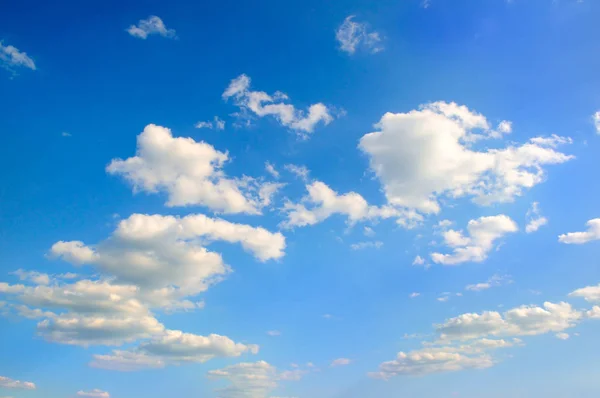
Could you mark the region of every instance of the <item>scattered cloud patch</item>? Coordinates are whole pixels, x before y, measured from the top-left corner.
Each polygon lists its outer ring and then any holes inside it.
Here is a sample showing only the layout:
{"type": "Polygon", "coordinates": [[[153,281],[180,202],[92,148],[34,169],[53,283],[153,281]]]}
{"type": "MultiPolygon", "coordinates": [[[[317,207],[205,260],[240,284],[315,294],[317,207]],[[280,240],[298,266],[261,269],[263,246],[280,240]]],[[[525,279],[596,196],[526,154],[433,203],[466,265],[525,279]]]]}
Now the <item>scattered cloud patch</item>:
{"type": "Polygon", "coordinates": [[[272,330],[267,332],[267,335],[274,337],[282,335],[280,334],[282,333],[278,330],[272,330]]]}
{"type": "Polygon", "coordinates": [[[346,366],[351,364],[352,362],[353,361],[347,358],[339,358],[334,360],[333,360],[330,365],[332,367],[346,366]]]}
{"type": "Polygon", "coordinates": [[[225,121],[221,119],[217,116],[215,116],[213,121],[202,121],[195,123],[195,127],[200,129],[205,128],[209,129],[224,130],[225,128],[225,121]]]}
{"type": "Polygon", "coordinates": [[[77,392],[77,396],[83,397],[94,398],[110,398],[110,394],[107,392],[103,391],[99,389],[94,389],[90,391],[79,391],[77,392]]]}
{"type": "Polygon", "coordinates": [[[0,376],[0,388],[15,389],[33,390],[36,389],[36,385],[34,383],[30,382],[15,380],[4,376],[0,376]]]}
{"type": "Polygon", "coordinates": [[[381,43],[381,38],[379,33],[374,31],[369,31],[368,24],[354,21],[355,16],[350,14],[338,28],[336,32],[336,38],[339,44],[341,50],[349,54],[353,54],[358,50],[363,50],[372,53],[376,53],[382,51],[383,47],[381,43]]]}
{"type": "Polygon", "coordinates": [[[371,248],[378,249],[382,247],[383,246],[383,242],[379,241],[364,241],[366,242],[361,242],[355,243],[350,246],[352,250],[361,250],[371,248]]]}
{"type": "Polygon", "coordinates": [[[595,128],[597,133],[600,134],[600,111],[597,111],[593,116],[593,120],[595,128]]]}
{"type": "Polygon", "coordinates": [[[477,292],[504,285],[504,284],[508,284],[512,283],[510,276],[506,275],[494,275],[485,282],[474,284],[467,285],[464,290],[471,291],[475,291],[477,292]]]}
{"type": "Polygon", "coordinates": [[[265,92],[250,90],[251,79],[247,75],[243,74],[232,80],[222,96],[226,100],[232,98],[236,106],[240,107],[243,111],[250,112],[258,117],[272,116],[283,126],[289,128],[304,137],[313,132],[316,126],[321,123],[325,125],[329,124],[334,119],[328,107],[321,103],[318,103],[310,105],[307,112],[299,110],[293,105],[284,103],[288,96],[280,92],[270,95],[265,92]]]}
{"type": "Polygon", "coordinates": [[[151,16],[146,19],[140,20],[137,25],[131,25],[126,31],[132,36],[137,38],[144,39],[151,35],[160,35],[160,36],[173,39],[176,38],[176,34],[175,30],[167,28],[161,18],[157,16],[151,16]]]}
{"type": "Polygon", "coordinates": [[[559,238],[559,242],[567,244],[582,244],[587,243],[591,241],[600,240],[600,218],[596,218],[588,221],[585,225],[588,227],[587,231],[581,232],[572,232],[560,235],[559,238]]]}
{"type": "Polygon", "coordinates": [[[525,229],[526,233],[530,233],[535,232],[541,227],[548,223],[548,218],[541,216],[539,208],[539,202],[533,202],[531,207],[527,213],[527,224],[525,229]]]}
{"type": "Polygon", "coordinates": [[[266,163],[265,161],[265,170],[273,177],[277,179],[280,177],[280,173],[275,169],[274,165],[267,161],[266,163]]]}
{"type": "Polygon", "coordinates": [[[469,221],[467,226],[468,236],[465,236],[462,231],[457,231],[451,229],[443,232],[445,244],[454,250],[452,254],[431,253],[432,262],[448,265],[454,265],[466,262],[482,262],[487,258],[488,254],[495,246],[495,241],[501,238],[506,234],[516,232],[518,228],[515,222],[506,215],[498,215],[496,216],[482,217],[478,219],[469,221]]]}
{"type": "Polygon", "coordinates": [[[409,297],[409,298],[413,299],[411,298],[416,298],[420,296],[421,296],[421,294],[417,292],[414,292],[410,294],[409,297]]]}
{"type": "Polygon", "coordinates": [[[6,45],[0,40],[0,66],[7,70],[14,75],[16,74],[16,68],[24,68],[32,70],[36,70],[36,66],[34,62],[26,53],[21,51],[15,47],[11,45],[6,45]]]}

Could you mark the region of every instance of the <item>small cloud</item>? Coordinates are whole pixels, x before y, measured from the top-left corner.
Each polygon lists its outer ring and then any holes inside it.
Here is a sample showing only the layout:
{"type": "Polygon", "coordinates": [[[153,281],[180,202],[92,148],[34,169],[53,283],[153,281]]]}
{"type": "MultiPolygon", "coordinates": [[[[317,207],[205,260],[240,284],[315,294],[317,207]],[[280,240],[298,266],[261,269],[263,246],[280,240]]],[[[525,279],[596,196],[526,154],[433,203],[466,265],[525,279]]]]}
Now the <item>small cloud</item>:
{"type": "Polygon", "coordinates": [[[73,135],[67,132],[62,132],[61,135],[63,137],[70,137],[73,135]]]}
{"type": "Polygon", "coordinates": [[[333,360],[330,366],[332,367],[345,366],[350,365],[352,361],[350,359],[346,358],[339,358],[334,360],[333,360]]]}
{"type": "Polygon", "coordinates": [[[221,119],[217,116],[215,116],[213,120],[214,121],[200,121],[195,124],[195,127],[199,129],[205,128],[208,129],[224,130],[225,126],[225,121],[221,119]]]}
{"type": "Polygon", "coordinates": [[[131,36],[142,39],[146,39],[150,35],[156,34],[168,38],[176,39],[176,34],[175,30],[171,29],[167,29],[162,19],[157,16],[150,16],[149,18],[140,20],[137,25],[132,25],[126,30],[131,36]]]}
{"type": "Polygon", "coordinates": [[[528,211],[526,217],[528,222],[526,226],[526,233],[530,233],[535,232],[541,227],[548,223],[548,218],[541,216],[539,208],[539,202],[533,202],[531,207],[528,211]]]}
{"type": "Polygon", "coordinates": [[[363,232],[365,236],[371,237],[375,236],[375,232],[371,227],[365,226],[363,232]]]}
{"type": "Polygon", "coordinates": [[[355,243],[350,246],[352,250],[361,250],[365,249],[370,248],[380,249],[383,245],[383,242],[379,241],[369,241],[365,242],[361,242],[355,243]]]}
{"type": "Polygon", "coordinates": [[[594,125],[597,133],[600,134],[600,111],[597,111],[593,116],[594,125]]]}
{"type": "Polygon", "coordinates": [[[4,45],[2,41],[0,41],[0,67],[1,67],[12,73],[13,77],[16,73],[15,68],[25,68],[33,70],[36,70],[36,66],[34,62],[26,53],[21,51],[15,47],[11,45],[4,45]]]}
{"type": "Polygon", "coordinates": [[[410,294],[409,297],[409,298],[413,299],[411,298],[416,298],[420,296],[421,296],[421,294],[417,292],[414,292],[410,294]]]}
{"type": "Polygon", "coordinates": [[[267,332],[267,335],[274,337],[276,336],[280,336],[281,334],[282,333],[278,330],[272,330],[267,332]]]}
{"type": "Polygon", "coordinates": [[[567,333],[562,332],[555,335],[557,339],[566,340],[570,338],[570,335],[567,333]]]}
{"type": "Polygon", "coordinates": [[[305,166],[300,166],[292,164],[285,164],[284,169],[290,172],[296,176],[297,177],[305,181],[309,180],[308,179],[309,171],[305,166]]]}
{"type": "Polygon", "coordinates": [[[271,163],[267,161],[266,163],[265,161],[265,170],[275,178],[279,178],[280,176],[280,174],[271,163]]]}
{"type": "Polygon", "coordinates": [[[354,54],[359,49],[363,49],[369,52],[374,53],[382,51],[381,38],[378,32],[373,31],[369,32],[367,23],[354,22],[354,16],[350,15],[345,19],[336,32],[336,38],[340,45],[341,50],[350,54],[354,54]]]}

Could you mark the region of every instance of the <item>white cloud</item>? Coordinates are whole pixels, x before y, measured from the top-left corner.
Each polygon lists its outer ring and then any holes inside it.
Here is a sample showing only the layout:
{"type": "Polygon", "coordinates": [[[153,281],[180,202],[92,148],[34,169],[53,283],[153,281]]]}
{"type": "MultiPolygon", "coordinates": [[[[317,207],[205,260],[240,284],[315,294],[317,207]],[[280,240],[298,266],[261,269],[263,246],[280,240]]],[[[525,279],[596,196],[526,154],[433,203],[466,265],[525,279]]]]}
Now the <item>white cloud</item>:
{"type": "Polygon", "coordinates": [[[575,290],[568,295],[571,297],[580,297],[591,303],[600,303],[600,284],[595,286],[589,286],[575,290]]]}
{"type": "Polygon", "coordinates": [[[287,95],[277,92],[273,96],[261,91],[251,91],[250,86],[251,80],[247,75],[243,74],[232,80],[222,96],[226,101],[230,98],[234,98],[234,103],[244,111],[249,111],[259,117],[272,116],[282,125],[303,135],[313,132],[317,124],[322,123],[326,125],[330,123],[333,119],[329,109],[322,103],[318,103],[310,105],[307,112],[296,109],[293,105],[282,102],[288,99],[287,95]]]}
{"type": "Polygon", "coordinates": [[[309,194],[303,198],[300,203],[295,203],[289,202],[285,203],[283,211],[287,212],[287,219],[280,224],[283,228],[301,227],[316,224],[323,221],[333,215],[338,214],[346,216],[350,225],[354,224],[359,221],[373,220],[391,218],[397,218],[397,223],[402,224],[414,221],[411,214],[407,214],[389,206],[377,206],[369,205],[365,199],[359,194],[355,192],[351,192],[343,194],[339,194],[324,183],[319,181],[315,181],[305,186],[309,194]]]}
{"type": "Polygon", "coordinates": [[[567,329],[574,327],[583,315],[580,311],[574,310],[570,304],[564,302],[558,303],[545,302],[543,307],[533,306],[522,306],[507,311],[502,314],[494,311],[487,311],[480,314],[474,313],[467,313],[448,320],[442,324],[436,325],[436,330],[442,341],[467,340],[491,336],[495,337],[510,336],[526,336],[543,334],[551,332],[562,332],[567,329]]]}
{"type": "Polygon", "coordinates": [[[225,379],[231,384],[224,388],[217,390],[217,397],[222,398],[266,398],[277,386],[277,372],[275,367],[264,361],[259,361],[254,363],[240,363],[217,370],[213,370],[208,372],[209,377],[213,379],[225,379]]]}
{"type": "MultiPolygon", "coordinates": [[[[170,290],[173,294],[194,295],[207,289],[211,284],[219,280],[230,271],[218,253],[211,252],[204,248],[202,244],[220,240],[231,243],[240,243],[244,249],[261,261],[284,257],[285,239],[281,233],[272,233],[263,228],[233,223],[224,220],[210,218],[200,214],[186,216],[182,218],[170,216],[134,214],[127,219],[120,221],[117,228],[110,238],[95,246],[91,263],[97,266],[104,272],[115,277],[119,283],[133,284],[147,290],[163,289],[163,295],[170,290]]],[[[60,251],[54,245],[50,252],[68,261],[74,259],[72,253],[64,250],[65,242],[61,242],[60,251]]],[[[81,250],[82,246],[76,245],[76,249],[81,250]]]]}
{"type": "Polygon", "coordinates": [[[225,126],[225,121],[221,119],[217,116],[215,116],[213,121],[202,121],[195,123],[195,127],[200,129],[205,128],[209,129],[224,130],[225,126]]]}
{"type": "Polygon", "coordinates": [[[570,336],[568,333],[560,332],[562,333],[558,333],[555,335],[558,339],[563,340],[567,340],[571,337],[570,336]]]}
{"type": "Polygon", "coordinates": [[[11,274],[13,274],[19,277],[20,281],[30,281],[36,284],[41,285],[48,285],[50,282],[50,275],[46,274],[35,271],[27,271],[19,269],[11,274]]]}
{"type": "Polygon", "coordinates": [[[531,209],[528,210],[527,215],[527,224],[525,229],[526,233],[530,233],[535,232],[541,227],[548,223],[548,218],[541,216],[539,208],[539,202],[533,202],[531,209]]]}
{"type": "Polygon", "coordinates": [[[559,235],[559,242],[567,244],[583,244],[592,241],[596,240],[600,240],[600,217],[595,219],[589,220],[586,224],[589,230],[582,232],[572,232],[565,234],[559,235]]]}
{"type": "Polygon", "coordinates": [[[506,275],[494,275],[485,282],[474,284],[467,285],[464,290],[473,291],[481,291],[486,290],[490,288],[500,286],[506,284],[512,283],[510,276],[506,275]]]}
{"type": "Polygon", "coordinates": [[[171,29],[167,29],[162,19],[156,16],[150,16],[149,18],[140,20],[137,25],[132,25],[126,30],[130,35],[142,39],[146,39],[150,35],[158,34],[163,37],[170,38],[176,38],[176,34],[175,30],[171,29]]]}
{"type": "Polygon", "coordinates": [[[274,337],[276,336],[280,336],[281,334],[282,333],[278,330],[270,330],[272,331],[267,331],[267,335],[274,337]]]}
{"type": "Polygon", "coordinates": [[[331,367],[346,366],[351,364],[352,362],[353,361],[347,358],[339,358],[334,360],[333,360],[330,365],[331,367]]]}
{"type": "Polygon", "coordinates": [[[338,28],[336,32],[336,38],[339,43],[341,50],[350,54],[354,54],[359,49],[363,49],[368,52],[375,53],[383,50],[379,33],[374,31],[370,32],[366,23],[354,22],[354,15],[349,15],[338,28]]]}
{"type": "Polygon", "coordinates": [[[556,151],[550,144],[532,140],[520,146],[511,146],[501,149],[473,150],[469,144],[480,139],[493,138],[496,133],[484,116],[454,103],[435,102],[406,113],[386,113],[375,127],[379,130],[365,135],[360,140],[359,148],[370,156],[370,167],[381,181],[389,204],[414,210],[426,214],[440,212],[439,199],[445,197],[455,198],[469,196],[478,204],[483,205],[511,201],[525,190],[543,181],[544,177],[544,166],[566,162],[574,157],[556,151]]]}
{"type": "Polygon", "coordinates": [[[364,235],[368,237],[372,237],[375,236],[376,233],[375,232],[371,227],[365,226],[363,230],[364,235]]]}
{"type": "Polygon", "coordinates": [[[431,257],[434,262],[446,265],[454,265],[466,262],[481,262],[485,260],[488,254],[494,247],[494,242],[508,233],[516,232],[518,228],[515,222],[506,215],[496,215],[498,216],[482,217],[476,220],[470,220],[467,226],[468,236],[463,235],[463,231],[447,230],[443,234],[446,245],[454,249],[452,254],[431,253],[431,257]]]}
{"type": "Polygon", "coordinates": [[[593,115],[593,119],[595,127],[597,133],[600,134],[600,110],[593,115]]]}
{"type": "Polygon", "coordinates": [[[412,264],[413,265],[424,265],[425,263],[425,261],[421,256],[417,255],[414,260],[412,264]]]}
{"type": "Polygon", "coordinates": [[[152,193],[163,191],[168,194],[167,206],[203,205],[216,212],[260,214],[260,208],[264,206],[258,194],[262,185],[259,181],[249,177],[238,179],[229,179],[221,169],[229,159],[228,154],[217,150],[208,143],[195,141],[191,138],[174,137],[168,128],[149,124],[137,138],[137,155],[126,159],[113,159],[106,169],[108,173],[122,176],[133,185],[134,192],[141,191],[152,193]]]}
{"type": "Polygon", "coordinates": [[[259,349],[258,345],[237,343],[225,336],[214,334],[203,336],[176,330],[166,330],[151,339],[129,350],[114,350],[110,355],[94,355],[94,360],[90,363],[91,367],[122,371],[131,371],[152,368],[161,368],[169,364],[177,365],[185,363],[204,363],[216,357],[238,357],[245,353],[257,354],[259,349]]]}
{"type": "Polygon", "coordinates": [[[371,248],[378,249],[382,247],[383,246],[383,242],[379,241],[364,241],[366,242],[361,242],[355,243],[350,246],[352,250],[361,250],[371,248]]]}
{"type": "Polygon", "coordinates": [[[67,242],[63,241],[58,241],[52,246],[51,255],[55,257],[59,257],[66,261],[76,265],[81,265],[93,262],[96,258],[96,254],[93,249],[87,247],[82,241],[71,241],[67,242]]]}
{"type": "Polygon", "coordinates": [[[36,70],[36,66],[34,62],[26,53],[19,50],[15,47],[11,45],[4,45],[2,41],[0,41],[0,66],[1,66],[14,74],[15,72],[14,68],[22,67],[27,68],[32,70],[36,70]]]}
{"type": "Polygon", "coordinates": [[[0,376],[0,388],[21,389],[32,390],[36,389],[36,385],[34,383],[30,382],[15,380],[8,377],[2,376],[0,376]]]}
{"type": "Polygon", "coordinates": [[[410,294],[409,297],[410,298],[415,298],[420,296],[421,294],[417,292],[414,292],[410,294]]]}
{"type": "Polygon", "coordinates": [[[310,171],[305,167],[307,166],[300,165],[302,166],[291,164],[286,164],[284,167],[285,169],[293,174],[297,177],[307,182],[310,171]]]}
{"type": "Polygon", "coordinates": [[[265,169],[271,176],[275,178],[279,178],[280,176],[279,172],[275,169],[274,165],[267,161],[266,163],[265,161],[265,169]]]}
{"type": "Polygon", "coordinates": [[[110,398],[110,394],[107,392],[103,391],[99,389],[94,389],[90,391],[79,391],[77,392],[77,396],[92,398],[110,398]]]}

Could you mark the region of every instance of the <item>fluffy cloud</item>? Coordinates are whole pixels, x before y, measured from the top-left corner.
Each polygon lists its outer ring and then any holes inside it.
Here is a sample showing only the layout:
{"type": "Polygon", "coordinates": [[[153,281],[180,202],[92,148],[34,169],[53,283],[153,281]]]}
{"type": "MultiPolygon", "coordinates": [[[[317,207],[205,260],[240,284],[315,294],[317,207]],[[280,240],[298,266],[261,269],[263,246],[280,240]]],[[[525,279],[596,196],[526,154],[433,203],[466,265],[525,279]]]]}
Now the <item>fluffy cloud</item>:
{"type": "Polygon", "coordinates": [[[137,25],[132,25],[126,30],[131,36],[142,39],[146,39],[150,35],[156,34],[168,38],[176,38],[176,34],[175,30],[171,29],[167,29],[162,19],[156,16],[150,16],[149,18],[140,20],[137,25]]]}
{"type": "Polygon", "coordinates": [[[485,282],[467,285],[464,290],[473,291],[481,291],[486,290],[490,288],[500,286],[506,284],[513,283],[509,276],[494,275],[485,282]]]}
{"type": "MultiPolygon", "coordinates": [[[[175,290],[183,295],[193,295],[206,290],[208,286],[222,278],[229,270],[218,253],[209,251],[200,244],[218,240],[233,243],[240,243],[244,249],[261,261],[284,257],[285,239],[281,233],[272,233],[264,229],[207,217],[200,214],[182,217],[135,214],[121,221],[111,237],[93,248],[94,255],[91,262],[107,274],[114,276],[119,283],[133,284],[147,290],[164,289],[175,290]]],[[[63,251],[66,242],[62,242],[59,252],[54,245],[50,252],[68,261],[73,257],[71,253],[63,251]]]]}
{"type": "Polygon", "coordinates": [[[237,357],[245,353],[257,353],[259,349],[257,345],[237,343],[225,336],[214,334],[203,336],[184,332],[177,330],[167,330],[151,339],[130,350],[115,350],[109,355],[94,355],[94,359],[89,365],[93,367],[121,371],[131,371],[152,368],[161,368],[169,364],[195,363],[203,363],[216,357],[237,357]]]}
{"type": "Polygon", "coordinates": [[[19,277],[20,281],[30,281],[36,284],[41,285],[48,285],[50,282],[50,275],[46,274],[35,271],[27,271],[19,269],[11,274],[13,274],[19,277]]]}
{"type": "Polygon", "coordinates": [[[583,244],[592,241],[596,240],[600,240],[600,217],[595,219],[589,220],[586,224],[589,230],[582,232],[572,232],[565,234],[559,235],[559,242],[567,244],[583,244]]]}
{"type": "Polygon", "coordinates": [[[0,66],[6,69],[10,72],[14,73],[14,68],[22,67],[27,68],[33,70],[37,70],[34,62],[25,52],[19,51],[16,47],[9,45],[4,45],[2,41],[0,41],[0,66]]]}
{"type": "Polygon", "coordinates": [[[208,376],[213,379],[224,379],[228,381],[230,385],[222,389],[217,390],[217,397],[222,398],[264,398],[277,387],[277,371],[275,367],[264,361],[259,361],[254,363],[241,363],[227,367],[222,369],[209,371],[208,376]]]}
{"type": "Polygon", "coordinates": [[[596,303],[600,303],[600,284],[596,286],[589,286],[575,290],[568,295],[571,297],[580,297],[584,299],[589,302],[596,303]]]}
{"type": "Polygon", "coordinates": [[[0,376],[0,388],[23,389],[32,390],[36,389],[36,385],[34,383],[30,382],[26,382],[12,379],[8,377],[2,376],[0,376]]]}
{"type": "Polygon", "coordinates": [[[454,249],[452,254],[431,253],[431,257],[434,262],[446,265],[454,265],[469,261],[476,262],[480,262],[485,260],[489,252],[493,249],[495,240],[502,238],[506,233],[516,232],[518,228],[515,222],[506,215],[498,215],[496,216],[484,217],[474,220],[469,221],[467,226],[468,236],[463,235],[462,231],[457,231],[451,229],[443,232],[444,240],[446,245],[454,249]]]}
{"type": "Polygon", "coordinates": [[[442,324],[436,325],[436,331],[442,341],[465,340],[481,338],[491,336],[497,337],[506,336],[526,336],[543,334],[551,332],[562,332],[576,325],[583,315],[580,311],[574,310],[570,304],[564,302],[558,303],[545,302],[543,307],[533,306],[523,306],[512,309],[501,314],[494,311],[487,311],[480,314],[474,313],[467,313],[448,320],[442,324]]]}
{"type": "Polygon", "coordinates": [[[251,91],[250,86],[251,80],[247,75],[243,74],[232,80],[230,84],[224,92],[222,96],[226,101],[230,98],[234,98],[234,103],[244,111],[249,111],[259,117],[272,116],[281,124],[301,134],[305,135],[313,132],[316,125],[320,123],[327,125],[334,119],[330,111],[323,103],[317,103],[309,106],[308,113],[297,109],[293,105],[282,102],[288,99],[287,95],[280,92],[270,95],[265,92],[259,91],[251,91]]]}
{"type": "Polygon", "coordinates": [[[77,392],[77,396],[92,398],[110,398],[110,394],[107,392],[103,391],[99,389],[94,389],[90,391],[79,391],[77,392]]]}
{"type": "Polygon", "coordinates": [[[360,139],[359,148],[370,156],[370,167],[382,183],[389,204],[414,210],[425,214],[438,213],[440,209],[439,197],[454,198],[468,196],[481,205],[512,201],[517,196],[521,195],[524,189],[530,188],[544,180],[544,166],[566,162],[574,157],[559,152],[547,142],[534,139],[520,146],[511,146],[501,149],[474,150],[470,145],[477,140],[496,138],[498,130],[494,130],[484,116],[454,103],[437,102],[422,106],[407,113],[386,113],[375,127],[379,130],[365,135],[360,139]]]}
{"type": "Polygon", "coordinates": [[[593,115],[593,119],[595,127],[597,133],[600,134],[600,110],[593,115]]]}
{"type": "Polygon", "coordinates": [[[239,179],[229,179],[221,169],[229,159],[228,154],[217,150],[209,144],[195,141],[191,138],[174,137],[168,128],[149,124],[137,138],[137,155],[126,160],[118,159],[112,160],[106,169],[108,173],[122,176],[133,185],[134,191],[143,191],[151,193],[163,191],[168,194],[167,206],[203,205],[216,212],[260,214],[260,208],[265,206],[259,194],[263,183],[250,177],[239,179]]]}
{"type": "Polygon", "coordinates": [[[350,14],[338,28],[336,32],[336,38],[340,46],[341,50],[350,54],[354,54],[359,49],[363,49],[368,52],[375,53],[383,50],[379,33],[374,31],[370,32],[367,24],[354,21],[354,16],[350,14]]]}
{"type": "Polygon", "coordinates": [[[356,222],[389,218],[397,218],[397,223],[407,223],[407,220],[411,221],[411,214],[407,214],[389,206],[377,206],[369,205],[367,201],[359,194],[355,192],[351,192],[343,194],[339,194],[324,183],[319,181],[315,181],[305,186],[309,194],[303,198],[300,203],[295,203],[289,202],[285,203],[283,211],[287,212],[287,220],[281,223],[281,226],[287,228],[300,227],[317,224],[336,214],[347,216],[349,224],[355,224],[356,222]]]}
{"type": "Polygon", "coordinates": [[[527,224],[525,229],[526,233],[531,233],[537,231],[541,227],[548,223],[548,218],[541,216],[539,208],[539,202],[533,202],[531,209],[528,210],[527,215],[527,224]]]}

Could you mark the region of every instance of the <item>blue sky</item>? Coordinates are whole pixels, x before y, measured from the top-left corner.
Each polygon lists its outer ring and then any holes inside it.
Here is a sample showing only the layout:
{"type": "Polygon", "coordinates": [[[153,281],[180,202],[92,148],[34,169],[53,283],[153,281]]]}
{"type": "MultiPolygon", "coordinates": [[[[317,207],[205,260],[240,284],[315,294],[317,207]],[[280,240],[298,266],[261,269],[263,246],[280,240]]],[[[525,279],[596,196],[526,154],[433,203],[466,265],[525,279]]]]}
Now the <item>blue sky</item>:
{"type": "Polygon", "coordinates": [[[0,171],[0,397],[28,398],[164,396],[234,398],[301,397],[328,398],[401,397],[528,398],[598,397],[598,354],[593,348],[600,329],[599,215],[596,201],[600,188],[594,173],[600,148],[599,4],[589,0],[404,1],[202,2],[4,2],[0,18],[0,171]]]}

